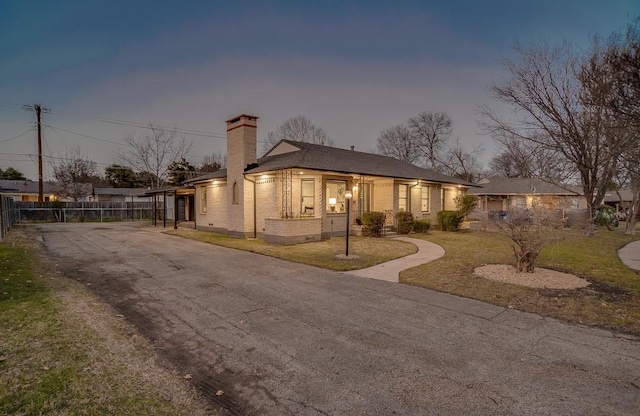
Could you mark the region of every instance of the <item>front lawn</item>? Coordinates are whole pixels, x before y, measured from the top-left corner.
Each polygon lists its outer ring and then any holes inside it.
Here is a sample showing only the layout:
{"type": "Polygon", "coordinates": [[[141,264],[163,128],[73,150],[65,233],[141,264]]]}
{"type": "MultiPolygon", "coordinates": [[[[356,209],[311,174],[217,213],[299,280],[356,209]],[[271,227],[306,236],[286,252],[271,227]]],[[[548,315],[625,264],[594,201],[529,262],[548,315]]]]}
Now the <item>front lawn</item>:
{"type": "Polygon", "coordinates": [[[240,239],[210,232],[181,229],[165,231],[165,233],[221,246],[253,252],[291,261],[338,271],[343,271],[360,269],[415,253],[418,248],[413,244],[397,240],[382,238],[350,237],[350,245],[349,254],[358,256],[359,258],[341,259],[336,256],[345,252],[345,238],[336,237],[318,242],[313,242],[286,246],[267,243],[260,239],[240,239]]]}
{"type": "Polygon", "coordinates": [[[497,305],[559,318],[573,322],[598,326],[633,334],[640,335],[640,275],[626,267],[617,257],[617,250],[629,242],[640,239],[640,236],[631,236],[600,229],[594,237],[588,237],[578,232],[559,230],[562,240],[551,244],[542,251],[537,266],[573,274],[588,280],[592,284],[584,289],[570,290],[555,290],[530,288],[487,280],[473,275],[474,268],[487,264],[514,264],[510,241],[506,237],[496,233],[481,231],[470,232],[466,231],[451,233],[435,231],[427,235],[411,235],[441,245],[446,251],[445,256],[435,261],[401,272],[400,277],[401,282],[489,302],[497,305]]]}

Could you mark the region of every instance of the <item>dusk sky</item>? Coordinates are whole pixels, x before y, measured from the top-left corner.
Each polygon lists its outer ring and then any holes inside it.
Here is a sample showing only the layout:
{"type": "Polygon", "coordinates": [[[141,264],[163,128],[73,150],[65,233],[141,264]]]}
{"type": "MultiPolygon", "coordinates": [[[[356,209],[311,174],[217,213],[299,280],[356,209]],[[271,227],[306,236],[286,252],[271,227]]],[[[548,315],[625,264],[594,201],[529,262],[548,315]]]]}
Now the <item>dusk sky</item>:
{"type": "Polygon", "coordinates": [[[488,87],[505,74],[500,60],[511,57],[514,42],[526,45],[544,40],[556,45],[565,40],[585,47],[591,35],[621,31],[640,11],[639,0],[437,1],[180,1],[27,1],[0,0],[0,168],[15,167],[36,181],[36,131],[11,139],[34,127],[35,114],[22,109],[21,105],[38,103],[52,111],[44,116],[45,179],[52,178],[51,159],[65,154],[66,148],[80,145],[84,153],[99,164],[100,170],[117,161],[117,151],[125,136],[137,130],[129,124],[150,123],[206,133],[192,137],[194,145],[190,159],[195,166],[212,153],[225,152],[225,120],[242,112],[259,116],[258,140],[266,139],[267,134],[289,118],[302,114],[327,131],[337,147],[374,151],[380,131],[424,111],[448,112],[454,120],[454,133],[469,150],[480,144],[486,149],[480,160],[486,163],[497,150],[492,139],[480,133],[476,106],[484,104],[500,108],[492,99],[488,87]]]}

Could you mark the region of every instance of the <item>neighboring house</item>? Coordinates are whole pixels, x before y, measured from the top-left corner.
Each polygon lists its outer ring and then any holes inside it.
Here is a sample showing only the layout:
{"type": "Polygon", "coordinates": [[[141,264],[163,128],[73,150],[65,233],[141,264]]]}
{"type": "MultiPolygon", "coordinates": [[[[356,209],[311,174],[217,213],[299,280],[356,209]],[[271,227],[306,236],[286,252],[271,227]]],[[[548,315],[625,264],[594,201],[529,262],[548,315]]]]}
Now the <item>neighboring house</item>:
{"type": "Polygon", "coordinates": [[[611,191],[606,193],[604,200],[604,204],[614,207],[616,209],[616,213],[621,219],[626,219],[626,215],[633,202],[633,191],[628,189],[624,189],[617,191],[611,191]]]}
{"type": "MultiPolygon", "coordinates": [[[[30,202],[38,202],[39,190],[39,184],[30,180],[0,180],[0,194],[10,197],[15,201],[30,202]]],[[[57,188],[54,184],[47,182],[43,182],[43,195],[44,201],[54,201],[58,199],[56,195],[57,188]]]]}
{"type": "Polygon", "coordinates": [[[92,195],[90,198],[91,201],[104,202],[151,202],[151,197],[145,194],[148,190],[145,188],[93,188],[92,195]]]}
{"type": "Polygon", "coordinates": [[[224,233],[236,237],[263,237],[266,241],[286,244],[307,241],[315,241],[335,235],[344,235],[346,231],[346,211],[350,205],[351,229],[363,212],[378,211],[385,212],[390,222],[399,211],[410,211],[417,217],[430,219],[435,222],[437,212],[443,209],[455,209],[454,198],[475,185],[458,179],[433,172],[386,156],[286,140],[279,142],[260,159],[256,159],[256,142],[257,116],[241,115],[227,121],[227,169],[218,171],[185,182],[195,187],[195,220],[197,229],[224,233]],[[346,198],[348,191],[353,195],[351,201],[346,198]]]}
{"type": "Polygon", "coordinates": [[[476,209],[470,216],[477,219],[486,219],[495,217],[499,212],[511,209],[541,207],[551,212],[555,212],[561,219],[565,219],[572,213],[584,213],[587,207],[586,202],[579,187],[566,185],[562,186],[534,178],[492,178],[481,183],[481,188],[470,189],[468,193],[479,197],[478,205],[476,209]]]}

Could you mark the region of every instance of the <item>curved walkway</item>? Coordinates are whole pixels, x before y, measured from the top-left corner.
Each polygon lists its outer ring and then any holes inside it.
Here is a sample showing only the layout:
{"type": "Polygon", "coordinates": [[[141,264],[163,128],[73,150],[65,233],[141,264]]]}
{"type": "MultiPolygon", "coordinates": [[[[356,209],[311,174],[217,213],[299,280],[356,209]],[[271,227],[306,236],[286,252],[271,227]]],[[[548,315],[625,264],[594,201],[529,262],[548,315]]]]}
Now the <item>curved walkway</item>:
{"type": "Polygon", "coordinates": [[[640,271],[640,240],[630,243],[618,250],[618,255],[622,262],[628,267],[636,271],[640,271]]]}
{"type": "Polygon", "coordinates": [[[399,273],[403,270],[410,268],[432,261],[441,257],[445,254],[445,250],[440,246],[434,243],[419,239],[404,237],[393,237],[396,239],[412,243],[418,247],[418,252],[411,255],[396,259],[370,267],[352,271],[342,273],[392,282],[399,282],[399,273]]]}

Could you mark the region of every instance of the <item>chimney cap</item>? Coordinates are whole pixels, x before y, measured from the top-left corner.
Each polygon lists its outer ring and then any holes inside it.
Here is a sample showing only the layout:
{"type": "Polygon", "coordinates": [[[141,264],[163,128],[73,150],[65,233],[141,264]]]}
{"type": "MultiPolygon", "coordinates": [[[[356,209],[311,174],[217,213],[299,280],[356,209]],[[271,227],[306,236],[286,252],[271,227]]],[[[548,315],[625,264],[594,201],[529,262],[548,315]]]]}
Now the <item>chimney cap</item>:
{"type": "Polygon", "coordinates": [[[241,114],[226,120],[227,125],[241,120],[242,119],[252,120],[256,120],[259,118],[256,116],[245,114],[241,114]]]}

